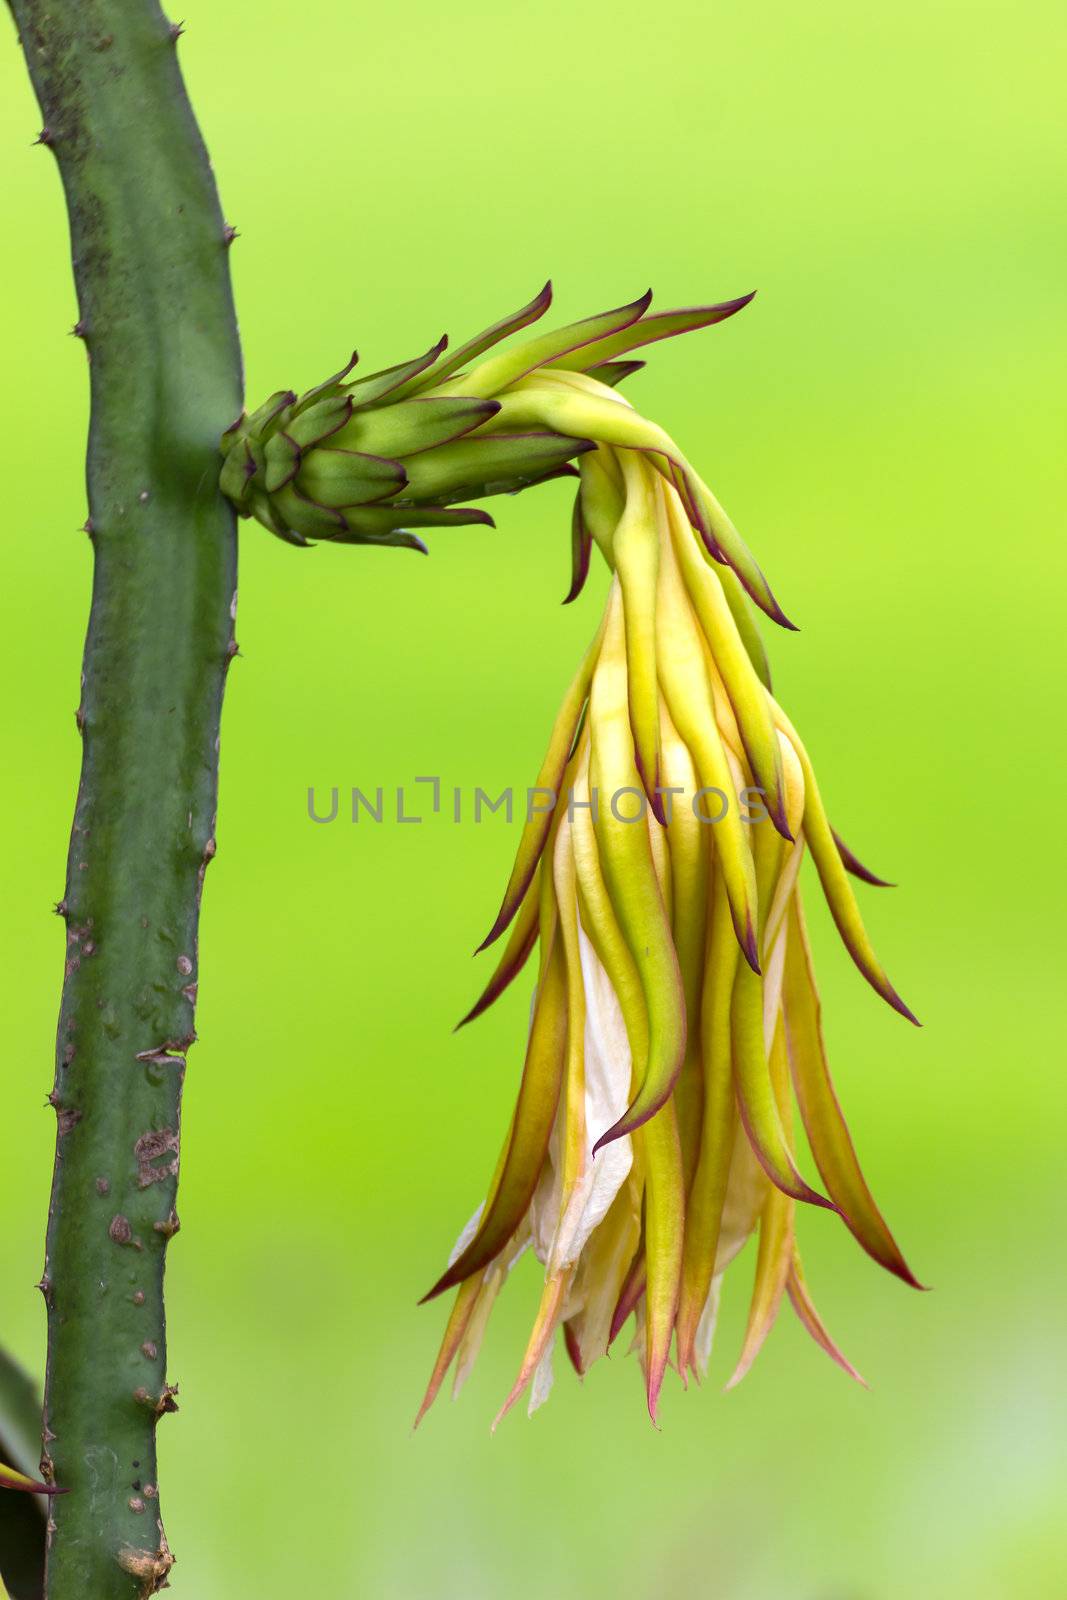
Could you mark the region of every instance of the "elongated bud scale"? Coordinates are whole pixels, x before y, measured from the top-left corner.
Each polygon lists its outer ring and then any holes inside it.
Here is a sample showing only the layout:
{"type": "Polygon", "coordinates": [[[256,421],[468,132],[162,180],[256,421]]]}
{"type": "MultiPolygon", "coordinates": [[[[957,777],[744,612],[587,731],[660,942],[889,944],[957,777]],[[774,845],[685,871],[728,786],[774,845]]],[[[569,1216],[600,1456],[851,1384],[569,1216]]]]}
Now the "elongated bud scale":
{"type": "Polygon", "coordinates": [[[532,399],[537,421],[513,425],[503,414],[505,397],[541,373],[592,373],[605,394],[644,364],[613,359],[642,345],[724,320],[752,297],[686,311],[648,315],[651,296],[515,345],[486,359],[489,351],[542,317],[552,301],[550,283],[530,302],[449,354],[445,336],[421,355],[365,377],[354,377],[358,357],[307,393],[280,390],[250,415],[244,415],[223,435],[220,487],[242,516],[254,518],[279,538],[299,546],[316,540],[425,549],[411,529],[489,521],[488,514],[461,503],[515,492],[561,475],[575,458],[595,448],[597,436],[556,421],[532,399]]]}

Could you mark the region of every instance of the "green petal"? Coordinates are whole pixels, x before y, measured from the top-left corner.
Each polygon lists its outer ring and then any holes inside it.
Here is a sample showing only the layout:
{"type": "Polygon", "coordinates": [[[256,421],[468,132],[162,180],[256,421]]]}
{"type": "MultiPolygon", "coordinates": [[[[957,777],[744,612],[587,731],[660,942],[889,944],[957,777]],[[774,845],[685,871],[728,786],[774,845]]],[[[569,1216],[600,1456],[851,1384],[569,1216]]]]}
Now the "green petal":
{"type": "Polygon", "coordinates": [[[407,457],[464,436],[488,421],[500,408],[495,401],[461,397],[437,398],[430,397],[402,401],[366,411],[356,411],[335,441],[343,447],[381,457],[407,457]]]}
{"type": "Polygon", "coordinates": [[[787,1047],[797,1098],[811,1151],[827,1189],[858,1242],[881,1265],[914,1287],[921,1287],[910,1270],[865,1181],[834,1087],[825,1051],[820,1006],[804,919],[798,896],[794,895],[789,914],[783,994],[787,1047]]]}
{"type": "Polygon", "coordinates": [[[558,1104],[566,1054],[567,1032],[566,989],[561,940],[556,939],[544,957],[520,1088],[503,1163],[478,1228],[467,1247],[423,1298],[430,1300],[486,1266],[502,1250],[527,1211],[541,1171],[558,1104]]]}
{"type": "Polygon", "coordinates": [[[419,454],[407,462],[408,480],[405,499],[445,502],[515,491],[528,486],[592,447],[590,441],[543,431],[517,434],[477,434],[419,454]]]}
{"type": "Polygon", "coordinates": [[[491,357],[453,387],[458,392],[493,396],[539,367],[553,364],[571,352],[581,350],[634,323],[643,315],[651,299],[651,290],[637,300],[594,317],[547,332],[514,348],[491,357]]]}
{"type": "MultiPolygon", "coordinates": [[[[736,1369],[726,1385],[727,1389],[736,1386],[749,1370],[777,1318],[793,1262],[795,1200],[775,1186],[769,1190],[761,1215],[757,1265],[747,1327],[742,1350],[736,1369]]],[[[777,1110],[784,1124],[789,1101],[788,1065],[786,1059],[783,1030],[780,1023],[775,1032],[771,1055],[770,1076],[777,1110]]]]}
{"type": "Polygon", "coordinates": [[[741,311],[754,297],[753,293],[739,298],[712,305],[647,314],[619,331],[610,334],[593,343],[561,357],[553,364],[566,369],[589,371],[593,367],[610,361],[633,350],[663,339],[697,330],[723,321],[741,311]]]}
{"type": "Polygon", "coordinates": [[[318,447],[305,457],[299,475],[298,486],[301,493],[320,505],[336,509],[373,503],[397,494],[407,483],[404,467],[399,461],[350,450],[331,447],[318,447]]]}
{"type": "Polygon", "coordinates": [[[604,627],[603,621],[568,689],[556,719],[534,789],[550,792],[554,798],[552,810],[537,810],[528,814],[504,897],[492,927],[478,949],[483,949],[495,941],[511,922],[528,891],[551,828],[554,816],[558,814],[561,785],[587,700],[593,672],[599,653],[604,627]]]}
{"type": "Polygon", "coordinates": [[[350,395],[355,406],[368,406],[378,403],[387,396],[398,393],[413,379],[432,369],[447,346],[447,334],[422,355],[380,371],[345,386],[346,393],[350,395]]]}
{"type": "Polygon", "coordinates": [[[535,297],[518,311],[510,314],[458,348],[437,364],[431,373],[411,381],[395,393],[404,397],[444,383],[453,374],[500,342],[536,321],[545,314],[552,300],[552,288],[550,280],[535,297]]]}

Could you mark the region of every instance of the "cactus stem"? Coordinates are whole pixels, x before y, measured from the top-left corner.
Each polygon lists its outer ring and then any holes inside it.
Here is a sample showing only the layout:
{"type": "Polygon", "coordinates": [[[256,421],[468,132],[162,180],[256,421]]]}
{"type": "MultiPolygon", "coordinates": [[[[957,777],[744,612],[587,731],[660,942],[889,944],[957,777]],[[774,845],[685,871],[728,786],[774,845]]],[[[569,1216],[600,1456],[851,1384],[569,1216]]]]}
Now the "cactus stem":
{"type": "Polygon", "coordinates": [[[58,1123],[43,1280],[49,1335],[42,1476],[71,1490],[50,1509],[45,1600],[143,1600],[165,1585],[174,1560],[160,1518],[155,1436],[158,1420],[177,1409],[176,1386],[168,1381],[163,1289],[165,1250],[179,1226],[176,1205],[185,1053],[194,1040],[199,905],[205,867],[214,853],[219,715],[233,641],[237,532],[233,511],[217,491],[219,437],[242,403],[239,349],[226,254],[217,247],[225,226],[209,165],[169,43],[175,33],[154,0],[9,0],[42,113],[41,143],[54,144],[70,217],[81,338],[92,328],[88,532],[94,552],[93,594],[77,720],[84,750],[63,899],[55,909],[66,921],[66,960],[52,1101],[58,1123]]]}

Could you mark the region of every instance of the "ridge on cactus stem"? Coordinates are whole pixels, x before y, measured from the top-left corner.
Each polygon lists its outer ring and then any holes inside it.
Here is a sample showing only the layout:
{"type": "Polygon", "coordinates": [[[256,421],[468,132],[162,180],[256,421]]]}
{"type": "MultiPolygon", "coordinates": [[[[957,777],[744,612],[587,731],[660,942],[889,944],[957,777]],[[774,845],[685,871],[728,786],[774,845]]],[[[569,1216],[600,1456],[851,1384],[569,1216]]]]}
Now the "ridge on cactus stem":
{"type": "MultiPolygon", "coordinates": [[[[914,1022],[873,951],[849,879],[879,883],[832,831],[805,744],[774,697],[749,601],[788,626],[760,570],[701,477],[669,436],[616,392],[623,355],[653,340],[723,319],[747,302],[650,316],[646,297],[630,306],[475,360],[436,384],[432,363],[407,380],[366,435],[377,443],[400,437],[405,408],[433,397],[464,430],[463,442],[427,443],[424,457],[390,457],[406,481],[376,502],[380,516],[401,518],[412,484],[431,479],[441,508],[461,493],[491,492],[479,451],[499,438],[554,439],[561,451],[581,443],[572,530],[572,600],[581,587],[594,543],[612,575],[603,619],[564,698],[536,783],[556,804],[527,820],[501,906],[482,948],[507,935],[496,969],[463,1022],[482,1014],[537,954],[533,1006],[515,1112],[487,1192],[426,1300],[454,1288],[456,1298],[418,1419],[426,1413],[453,1365],[457,1391],[469,1375],[496,1297],[516,1260],[529,1248],[545,1270],[540,1305],[502,1417],[528,1389],[531,1412],[548,1396],[557,1341],[582,1376],[631,1319],[653,1421],[668,1364],[700,1380],[707,1368],[724,1274],[752,1234],[759,1242],[747,1329],[731,1385],[750,1369],[787,1295],[802,1325],[831,1359],[862,1383],[823,1325],[806,1283],[797,1242],[803,1216],[837,1218],[877,1263],[912,1287],[919,1286],[865,1182],[830,1074],[799,882],[802,857],[810,853],[837,930],[864,978],[889,1005],[914,1022]],[[462,469],[420,473],[420,458],[461,449],[462,469]],[[798,1121],[817,1169],[811,1174],[797,1148],[798,1121]]],[[[329,393],[353,445],[359,437],[339,378],[329,393]]],[[[266,469],[266,446],[243,444],[253,485],[266,469]]]]}

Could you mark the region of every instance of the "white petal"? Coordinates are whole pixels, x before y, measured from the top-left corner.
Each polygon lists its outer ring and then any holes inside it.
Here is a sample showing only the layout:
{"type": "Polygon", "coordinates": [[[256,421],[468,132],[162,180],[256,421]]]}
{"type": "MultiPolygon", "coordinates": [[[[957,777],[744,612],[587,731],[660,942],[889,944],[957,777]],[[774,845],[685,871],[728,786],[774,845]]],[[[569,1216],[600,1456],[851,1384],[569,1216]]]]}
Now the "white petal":
{"type": "MultiPolygon", "coordinates": [[[[529,1210],[532,1248],[542,1265],[547,1265],[552,1249],[552,1243],[559,1225],[562,1200],[562,1180],[560,1154],[565,1094],[561,1093],[545,1159],[529,1210]]],[[[531,1002],[530,1025],[532,1030],[533,1010],[536,999],[536,990],[531,1002]]]]}
{"type": "Polygon", "coordinates": [[[534,1374],[528,1406],[528,1416],[532,1416],[537,1409],[549,1398],[554,1382],[553,1357],[555,1340],[553,1336],[549,1341],[534,1374]]]}
{"type": "Polygon", "coordinates": [[[485,1204],[483,1200],[479,1205],[460,1234],[448,1258],[448,1265],[452,1266],[469,1244],[477,1231],[484,1209],[485,1204]]]}
{"type": "Polygon", "coordinates": [[[470,1320],[462,1338],[457,1355],[452,1387],[452,1398],[457,1398],[470,1375],[481,1347],[488,1322],[497,1295],[506,1275],[506,1270],[495,1262],[487,1273],[478,1294],[470,1320]]]}
{"type": "Polygon", "coordinates": [[[767,1195],[769,1180],[754,1154],[744,1129],[739,1127],[735,1139],[723,1208],[715,1265],[715,1272],[720,1275],[740,1251],[754,1230],[767,1195]]]}
{"type": "Polygon", "coordinates": [[[647,1298],[643,1296],[635,1308],[634,1315],[635,1329],[633,1339],[626,1352],[627,1355],[636,1354],[647,1384],[648,1369],[647,1364],[647,1318],[646,1314],[647,1298]]]}
{"type": "Polygon", "coordinates": [[[521,1225],[503,1251],[496,1257],[487,1270],[471,1316],[458,1350],[452,1388],[453,1400],[457,1397],[470,1374],[480,1349],[496,1297],[506,1278],[529,1244],[529,1232],[525,1224],[521,1225]]]}
{"type": "Polygon", "coordinates": [[[614,1211],[591,1237],[582,1255],[574,1287],[575,1311],[567,1315],[577,1314],[576,1331],[586,1370],[607,1351],[611,1324],[619,1295],[639,1241],[641,1200],[639,1185],[631,1172],[616,1202],[614,1211]]]}
{"type": "MultiPolygon", "coordinates": [[[[604,1132],[623,1116],[629,1102],[631,1082],[631,1056],[621,1009],[610,981],[582,927],[578,931],[586,1011],[584,1042],[586,1136],[588,1152],[604,1132]]],[[[574,1264],[594,1229],[602,1222],[631,1169],[633,1161],[632,1141],[628,1135],[602,1148],[588,1163],[561,1219],[552,1251],[553,1270],[574,1264]]]]}
{"type": "Polygon", "coordinates": [[[781,1002],[787,928],[783,925],[771,952],[764,976],[763,1001],[763,1026],[765,1051],[770,1055],[781,1002]]]}
{"type": "Polygon", "coordinates": [[[721,1287],[723,1273],[719,1272],[712,1280],[707,1300],[699,1321],[694,1343],[694,1354],[698,1374],[701,1379],[705,1377],[709,1363],[720,1302],[721,1287]]]}

